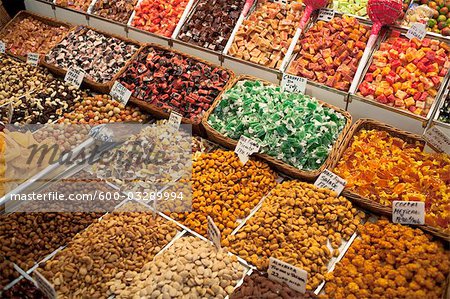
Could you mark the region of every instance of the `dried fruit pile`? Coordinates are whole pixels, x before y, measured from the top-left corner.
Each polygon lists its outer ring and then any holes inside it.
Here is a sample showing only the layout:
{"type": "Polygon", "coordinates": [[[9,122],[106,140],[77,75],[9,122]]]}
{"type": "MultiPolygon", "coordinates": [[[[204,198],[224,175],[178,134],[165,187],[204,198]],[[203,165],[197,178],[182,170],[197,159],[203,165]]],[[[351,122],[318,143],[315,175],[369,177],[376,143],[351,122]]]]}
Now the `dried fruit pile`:
{"type": "Polygon", "coordinates": [[[143,50],[122,75],[118,80],[127,88],[131,91],[133,96],[140,100],[145,101],[161,109],[168,111],[174,110],[195,123],[199,123],[203,114],[210,106],[214,100],[222,90],[230,78],[230,74],[222,68],[208,65],[193,58],[188,57],[163,49],[154,48],[150,46],[143,50]]]}
{"type": "Polygon", "coordinates": [[[362,24],[355,18],[343,15],[343,17],[335,17],[329,22],[319,21],[307,31],[299,42],[301,51],[298,54],[298,58],[293,61],[288,70],[289,73],[312,80],[343,91],[348,91],[364,51],[370,33],[369,26],[362,24]]]}
{"type": "Polygon", "coordinates": [[[401,36],[399,31],[393,31],[386,41],[382,42],[379,49],[373,55],[373,61],[369,68],[364,80],[359,87],[359,93],[363,96],[389,106],[407,110],[417,115],[423,116],[427,116],[431,106],[434,101],[441,84],[450,67],[449,55],[450,53],[450,46],[444,42],[425,38],[421,41],[416,39],[410,40],[404,36],[401,36]]]}
{"type": "Polygon", "coordinates": [[[385,131],[363,129],[356,134],[336,167],[334,172],[347,181],[346,189],[386,206],[391,206],[393,200],[412,201],[420,201],[425,202],[426,218],[426,223],[433,226],[438,226],[450,233],[450,216],[449,212],[450,200],[449,196],[450,190],[449,182],[450,166],[450,156],[443,154],[432,154],[423,152],[421,144],[411,144],[391,135],[385,131]]]}

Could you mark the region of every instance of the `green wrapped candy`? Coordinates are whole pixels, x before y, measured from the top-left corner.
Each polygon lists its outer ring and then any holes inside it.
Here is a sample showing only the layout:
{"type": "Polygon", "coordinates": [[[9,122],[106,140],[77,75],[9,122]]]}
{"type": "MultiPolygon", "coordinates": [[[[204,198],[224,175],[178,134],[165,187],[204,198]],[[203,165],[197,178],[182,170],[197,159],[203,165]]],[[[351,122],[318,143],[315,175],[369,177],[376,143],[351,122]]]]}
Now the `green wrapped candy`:
{"type": "Polygon", "coordinates": [[[327,107],[322,106],[318,101],[306,95],[284,92],[277,86],[266,86],[260,81],[243,80],[224,93],[221,101],[216,107],[208,119],[210,125],[224,136],[237,140],[243,135],[256,140],[260,145],[260,152],[265,153],[296,168],[309,171],[318,169],[326,160],[333,145],[346,124],[346,118],[341,114],[327,107]]]}

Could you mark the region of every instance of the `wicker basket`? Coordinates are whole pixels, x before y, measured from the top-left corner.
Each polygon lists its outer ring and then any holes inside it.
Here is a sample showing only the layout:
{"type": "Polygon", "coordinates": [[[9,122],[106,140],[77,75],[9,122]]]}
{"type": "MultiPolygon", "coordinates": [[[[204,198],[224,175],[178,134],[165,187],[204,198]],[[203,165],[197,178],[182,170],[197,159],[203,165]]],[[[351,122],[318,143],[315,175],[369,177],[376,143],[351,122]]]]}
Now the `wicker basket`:
{"type": "Polygon", "coordinates": [[[1,28],[7,24],[11,19],[11,18],[4,7],[2,1],[0,1],[0,28],[1,28]]]}
{"type": "MultiPolygon", "coordinates": [[[[422,151],[427,142],[418,135],[412,134],[383,123],[370,119],[360,119],[353,125],[343,143],[342,144],[331,168],[334,169],[343,156],[346,149],[347,149],[355,134],[362,129],[369,129],[367,130],[375,129],[387,132],[393,136],[401,139],[409,143],[413,143],[420,142],[422,151]]],[[[364,197],[347,189],[344,189],[343,194],[359,206],[363,208],[379,214],[387,216],[391,218],[392,216],[392,207],[388,207],[364,197]]],[[[442,238],[447,241],[450,241],[450,235],[443,232],[442,229],[427,225],[419,226],[425,231],[442,238]]]]}
{"type": "MultiPolygon", "coordinates": [[[[352,118],[349,113],[341,109],[319,100],[318,102],[322,105],[342,114],[346,118],[347,122],[338,138],[335,142],[327,158],[319,169],[311,171],[300,170],[286,163],[276,159],[266,154],[256,154],[256,156],[266,161],[275,168],[281,172],[286,174],[291,177],[305,179],[311,181],[315,180],[320,174],[331,165],[332,165],[338,153],[338,149],[351,126],[352,118]]],[[[215,108],[221,101],[224,90],[218,97],[210,108],[205,114],[202,120],[202,123],[206,131],[206,133],[209,139],[221,145],[230,149],[234,149],[237,145],[237,141],[224,136],[210,126],[208,120],[215,108]]],[[[237,78],[230,84],[229,89],[239,81],[244,80],[260,81],[265,85],[273,85],[273,83],[252,76],[244,75],[237,78]]]]}
{"type": "MultiPolygon", "coordinates": [[[[109,93],[114,83],[123,70],[126,69],[129,64],[136,56],[142,48],[142,44],[137,41],[122,37],[118,35],[112,34],[102,31],[93,28],[88,26],[78,26],[73,30],[79,30],[83,31],[91,30],[95,31],[108,37],[113,37],[123,41],[131,43],[139,47],[135,54],[131,57],[119,71],[113,76],[111,80],[105,83],[99,83],[90,79],[86,77],[83,80],[84,84],[89,88],[100,93],[109,93]]],[[[44,58],[41,63],[41,64],[49,69],[53,73],[59,76],[65,76],[67,70],[56,66],[47,62],[44,58]]]]}
{"type": "MultiPolygon", "coordinates": [[[[22,20],[28,17],[38,20],[45,24],[55,27],[63,26],[67,28],[68,32],[59,39],[56,44],[57,44],[65,38],[74,27],[74,25],[49,18],[27,11],[20,11],[17,15],[6,24],[0,32],[0,40],[6,33],[6,29],[13,24],[22,20]]],[[[11,52],[12,51],[7,50],[8,54],[16,57],[23,61],[27,61],[27,57],[16,54],[11,52]]],[[[40,62],[42,62],[44,57],[46,53],[44,55],[40,55],[40,62]]]]}
{"type": "MultiPolygon", "coordinates": [[[[229,79],[223,88],[222,92],[218,95],[218,99],[223,91],[224,90],[228,89],[234,80],[235,78],[234,72],[230,70],[225,68],[206,61],[202,59],[162,46],[156,44],[150,43],[141,48],[133,59],[133,60],[138,58],[141,52],[150,47],[152,47],[160,50],[164,50],[178,54],[184,57],[193,59],[203,63],[212,67],[215,67],[226,71],[229,75],[229,79]]],[[[138,106],[144,110],[149,112],[156,117],[160,119],[166,119],[170,116],[170,112],[168,112],[164,109],[156,106],[143,100],[138,99],[133,96],[128,100],[138,106]]],[[[192,125],[192,129],[193,133],[201,136],[205,136],[205,130],[201,125],[201,121],[195,122],[187,118],[183,117],[181,122],[184,124],[188,124],[192,125]]],[[[119,74],[118,77],[125,73],[128,67],[122,70],[119,74]]],[[[213,103],[218,100],[216,98],[213,103]]]]}

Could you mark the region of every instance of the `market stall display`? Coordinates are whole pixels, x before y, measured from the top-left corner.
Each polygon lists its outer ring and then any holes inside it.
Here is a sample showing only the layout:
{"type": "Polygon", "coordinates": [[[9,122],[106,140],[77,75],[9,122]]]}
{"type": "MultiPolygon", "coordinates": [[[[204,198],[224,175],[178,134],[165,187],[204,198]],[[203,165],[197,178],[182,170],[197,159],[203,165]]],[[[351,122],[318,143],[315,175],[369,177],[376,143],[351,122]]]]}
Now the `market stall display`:
{"type": "Polygon", "coordinates": [[[205,127],[209,138],[225,146],[233,148],[242,135],[254,139],[260,146],[261,157],[285,172],[292,176],[313,179],[324,169],[328,166],[346,132],[351,124],[351,116],[344,111],[305,95],[283,92],[280,87],[245,76],[237,78],[232,87],[225,92],[214,104],[205,116],[203,123],[205,127]]]}
{"type": "Polygon", "coordinates": [[[268,1],[260,1],[256,8],[241,25],[236,34],[233,42],[228,52],[228,55],[241,59],[272,68],[279,69],[297,28],[302,14],[302,4],[299,2],[291,1],[285,6],[280,3],[276,3],[268,1]]]}
{"type": "Polygon", "coordinates": [[[65,74],[69,68],[81,68],[85,73],[85,81],[91,87],[99,91],[107,93],[111,87],[115,78],[137,52],[140,47],[138,43],[104,33],[85,27],[80,26],[66,37],[58,44],[45,56],[44,65],[53,71],[61,75],[65,74]]]}
{"type": "Polygon", "coordinates": [[[129,277],[130,284],[128,288],[124,283],[117,285],[115,281],[111,288],[115,290],[116,298],[134,298],[138,297],[153,298],[199,298],[224,298],[232,293],[237,282],[243,277],[245,270],[244,266],[238,262],[236,256],[229,256],[225,250],[216,250],[212,244],[192,236],[187,236],[179,239],[171,246],[146,265],[138,272],[128,272],[124,275],[129,277]]]}
{"type": "Polygon", "coordinates": [[[427,30],[446,36],[450,36],[450,21],[448,21],[450,17],[449,8],[450,10],[450,3],[447,1],[437,1],[421,0],[423,1],[414,0],[407,11],[404,19],[402,25],[410,27],[413,23],[417,22],[426,24],[427,30]]]}
{"type": "Polygon", "coordinates": [[[211,50],[220,52],[224,49],[245,4],[245,0],[199,0],[196,5],[191,11],[189,16],[183,25],[177,37],[179,40],[211,50]]]}
{"type": "Polygon", "coordinates": [[[55,3],[56,4],[62,7],[68,8],[84,12],[88,12],[87,11],[89,7],[92,2],[92,0],[56,0],[55,3]]]}
{"type": "Polygon", "coordinates": [[[419,116],[426,117],[435,99],[441,85],[450,67],[449,54],[450,47],[447,43],[427,37],[420,41],[416,39],[410,40],[399,31],[393,29],[385,40],[381,43],[378,50],[373,55],[373,59],[363,79],[358,88],[358,94],[366,98],[388,106],[407,111],[419,116]]]}
{"type": "Polygon", "coordinates": [[[20,11],[0,32],[0,40],[6,44],[6,49],[12,54],[26,59],[28,53],[35,53],[40,55],[44,55],[64,37],[69,31],[71,27],[70,25],[51,19],[39,16],[25,11],[20,11]]]}
{"type": "Polygon", "coordinates": [[[251,159],[243,166],[238,157],[234,152],[219,149],[210,153],[203,153],[193,158],[191,183],[192,187],[192,212],[178,213],[167,213],[173,218],[201,235],[206,236],[207,230],[207,216],[211,217],[221,232],[223,238],[230,234],[239,224],[237,220],[243,219],[249,215],[251,211],[275,185],[277,176],[266,163],[251,159]]]}
{"type": "Polygon", "coordinates": [[[140,51],[136,57],[117,80],[132,92],[132,97],[138,101],[132,99],[131,101],[157,115],[166,118],[172,110],[181,114],[186,123],[199,124],[204,113],[220,93],[234,76],[233,72],[206,62],[194,57],[154,45],[148,45],[140,51]]]}
{"type": "Polygon", "coordinates": [[[365,48],[370,34],[369,26],[362,23],[355,18],[344,15],[341,17],[334,17],[330,22],[318,21],[310,28],[304,34],[299,42],[300,51],[290,65],[287,72],[343,91],[348,91],[352,82],[365,48]]]}
{"type": "Polygon", "coordinates": [[[121,23],[126,24],[129,20],[138,1],[139,0],[119,0],[113,1],[101,0],[97,0],[94,5],[92,10],[92,14],[121,23]]]}
{"type": "Polygon", "coordinates": [[[342,12],[340,13],[350,14],[362,17],[367,17],[367,8],[368,0],[347,0],[343,1],[337,0],[333,0],[332,7],[335,11],[342,12]]]}
{"type": "Polygon", "coordinates": [[[131,26],[136,28],[167,37],[171,37],[189,1],[187,0],[172,0],[168,1],[154,0],[144,0],[135,8],[135,15],[132,21],[131,26]]]}
{"type": "Polygon", "coordinates": [[[367,208],[378,212],[383,211],[388,213],[392,211],[391,205],[394,200],[409,201],[418,201],[425,202],[425,223],[433,228],[433,233],[449,238],[450,232],[449,212],[448,207],[450,206],[448,176],[450,172],[450,156],[446,154],[433,154],[422,151],[425,145],[424,140],[420,137],[371,120],[359,120],[354,124],[342,146],[340,158],[334,172],[347,181],[346,188],[343,193],[367,208]]]}
{"type": "Polygon", "coordinates": [[[446,250],[441,242],[433,240],[430,236],[417,229],[391,223],[387,220],[383,219],[375,222],[368,222],[360,228],[361,238],[356,239],[341,262],[337,264],[333,272],[326,275],[325,293],[321,298],[341,299],[346,298],[440,298],[444,294],[446,278],[450,272],[450,252],[446,250]]]}
{"type": "Polygon", "coordinates": [[[128,271],[139,271],[146,264],[151,261],[160,250],[171,241],[177,232],[176,225],[160,217],[153,217],[151,212],[115,212],[106,215],[99,221],[93,223],[90,227],[74,237],[68,246],[59,252],[51,259],[38,269],[54,286],[58,296],[66,297],[71,296],[75,297],[88,294],[94,298],[106,298],[113,293],[110,282],[115,278],[124,283],[129,279],[128,271]]]}
{"type": "Polygon", "coordinates": [[[15,279],[19,277],[20,274],[14,269],[13,263],[5,258],[4,256],[0,255],[0,289],[2,289],[11,282],[15,279]]]}
{"type": "Polygon", "coordinates": [[[91,97],[86,97],[81,101],[72,106],[72,111],[64,114],[58,123],[73,124],[87,124],[91,125],[104,123],[119,122],[125,121],[128,122],[145,122],[147,119],[147,115],[143,114],[138,107],[130,105],[125,106],[124,104],[112,99],[107,95],[95,95],[91,97]]]}
{"type": "Polygon", "coordinates": [[[292,180],[277,185],[266,198],[261,207],[245,224],[235,235],[228,236],[228,238],[221,243],[232,252],[237,254],[261,270],[267,270],[270,256],[276,258],[308,272],[307,291],[313,291],[323,280],[332,257],[339,254],[339,247],[355,233],[364,213],[357,211],[348,200],[343,197],[337,197],[335,192],[303,182],[292,180]],[[331,247],[327,246],[327,242],[331,243],[331,247]]]}

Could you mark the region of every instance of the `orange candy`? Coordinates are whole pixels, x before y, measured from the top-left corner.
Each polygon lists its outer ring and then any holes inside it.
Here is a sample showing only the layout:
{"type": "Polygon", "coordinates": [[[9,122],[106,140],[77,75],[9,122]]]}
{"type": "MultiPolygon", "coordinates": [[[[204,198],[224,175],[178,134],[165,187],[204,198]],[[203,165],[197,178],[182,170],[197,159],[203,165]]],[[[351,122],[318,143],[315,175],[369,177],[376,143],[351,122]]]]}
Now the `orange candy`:
{"type": "Polygon", "coordinates": [[[175,29],[183,13],[188,2],[187,0],[170,0],[166,1],[156,0],[144,0],[136,9],[135,17],[132,22],[132,26],[136,28],[167,37],[170,37],[175,29]]]}
{"type": "Polygon", "coordinates": [[[422,145],[408,143],[384,131],[372,130],[360,130],[355,136],[335,169],[335,173],[346,180],[348,190],[386,206],[391,206],[393,200],[412,201],[420,201],[425,202],[426,216],[426,223],[432,226],[442,227],[445,232],[450,232],[450,156],[445,154],[433,154],[422,152],[422,145]]]}

